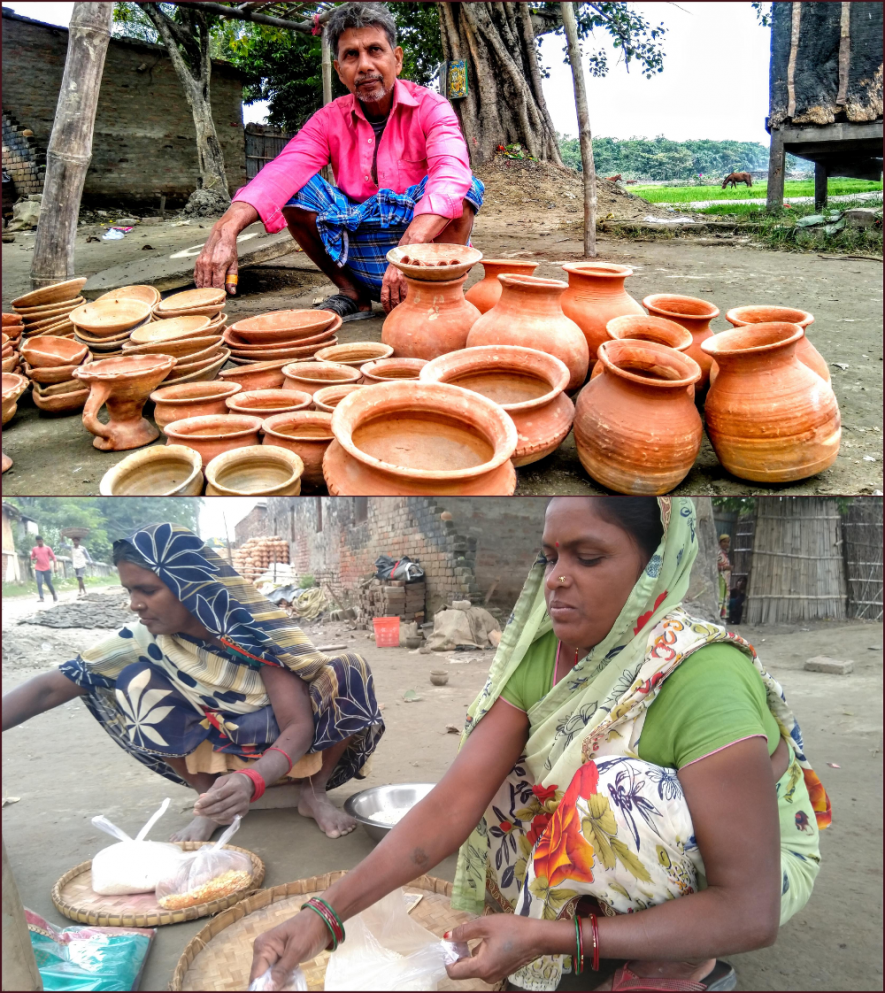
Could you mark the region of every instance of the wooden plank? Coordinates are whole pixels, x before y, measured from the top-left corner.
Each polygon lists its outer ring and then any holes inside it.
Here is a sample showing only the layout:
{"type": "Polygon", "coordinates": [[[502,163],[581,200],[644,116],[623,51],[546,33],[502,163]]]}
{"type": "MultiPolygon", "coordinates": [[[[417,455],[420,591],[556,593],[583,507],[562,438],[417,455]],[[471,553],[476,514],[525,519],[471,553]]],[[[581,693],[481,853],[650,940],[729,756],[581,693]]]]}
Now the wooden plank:
{"type": "Polygon", "coordinates": [[[855,141],[861,139],[883,139],[883,125],[882,121],[868,123],[839,122],[826,125],[795,127],[787,126],[777,129],[783,136],[786,144],[791,145],[802,143],[830,142],[835,141],[855,141]]]}

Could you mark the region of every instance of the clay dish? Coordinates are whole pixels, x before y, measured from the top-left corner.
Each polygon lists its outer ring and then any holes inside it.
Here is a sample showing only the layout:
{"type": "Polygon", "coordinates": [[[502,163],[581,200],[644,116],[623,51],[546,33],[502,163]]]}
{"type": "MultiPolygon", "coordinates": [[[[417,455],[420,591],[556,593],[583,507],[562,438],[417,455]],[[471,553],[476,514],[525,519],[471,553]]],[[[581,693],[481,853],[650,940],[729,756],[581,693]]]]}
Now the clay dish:
{"type": "Polygon", "coordinates": [[[317,351],[315,356],[318,361],[324,361],[358,368],[367,363],[388,358],[393,355],[393,347],[379,342],[351,342],[351,343],[329,346],[323,348],[317,351]]]}
{"type": "Polygon", "coordinates": [[[225,349],[219,352],[216,348],[209,356],[205,356],[199,359],[194,359],[187,357],[178,360],[175,369],[175,374],[176,378],[196,372],[209,366],[217,364],[219,360],[222,360],[222,365],[229,357],[229,352],[225,349]]]}
{"type": "Polygon", "coordinates": [[[203,486],[202,459],[198,452],[185,446],[177,445],[158,445],[131,454],[107,472],[100,481],[100,496],[200,496],[203,486]]]}
{"type": "Polygon", "coordinates": [[[36,406],[42,411],[52,413],[72,413],[82,410],[89,395],[89,389],[81,389],[54,395],[48,395],[44,392],[39,392],[36,387],[32,393],[32,398],[36,406]]]}
{"type": "Polygon", "coordinates": [[[221,312],[221,308],[216,306],[210,306],[206,307],[199,307],[171,310],[159,310],[155,307],[152,311],[152,320],[170,319],[183,316],[204,316],[214,323],[217,319],[221,312]]]}
{"type": "Polygon", "coordinates": [[[34,384],[33,389],[35,394],[45,397],[59,396],[65,393],[82,391],[83,385],[79,380],[71,378],[59,384],[49,385],[34,384]]]}
{"type": "Polygon", "coordinates": [[[303,463],[302,485],[309,490],[317,490],[325,488],[322,465],[325,454],[333,439],[331,428],[331,412],[300,410],[270,417],[263,423],[263,445],[279,447],[296,453],[303,463]]]}
{"type": "Polygon", "coordinates": [[[222,344],[222,337],[218,335],[201,336],[193,337],[194,338],[173,339],[141,345],[137,345],[124,343],[123,350],[126,354],[168,354],[181,360],[185,360],[211,347],[221,348],[222,344]]]}
{"type": "Polygon", "coordinates": [[[288,365],[282,370],[285,378],[284,389],[306,392],[312,396],[316,391],[325,387],[359,382],[361,375],[360,371],[347,366],[321,362],[305,362],[288,365]]]}
{"type": "Polygon", "coordinates": [[[2,326],[3,328],[19,326],[23,323],[20,315],[13,313],[2,312],[2,326]]]}
{"type": "Polygon", "coordinates": [[[18,374],[4,373],[2,375],[2,398],[5,399],[9,396],[19,397],[28,387],[28,381],[25,376],[18,374]]]}
{"type": "Polygon", "coordinates": [[[44,305],[73,298],[77,296],[87,281],[87,278],[75,278],[37,289],[26,294],[12,301],[12,307],[17,308],[22,307],[26,308],[44,305]]]}
{"type": "MultiPolygon", "coordinates": [[[[29,328],[25,338],[32,338],[48,334],[55,337],[72,337],[76,329],[65,317],[64,319],[54,322],[43,327],[33,327],[29,328]]],[[[17,337],[21,338],[23,329],[19,328],[17,337]]],[[[6,331],[12,331],[13,335],[15,334],[15,329],[8,329],[6,331]]]]}
{"type": "Polygon", "coordinates": [[[268,496],[273,495],[290,496],[299,495],[301,491],[301,478],[305,465],[297,454],[286,449],[271,446],[255,445],[226,452],[213,459],[206,467],[206,495],[245,496],[268,496]]]}
{"type": "MultiPolygon", "coordinates": [[[[231,348],[231,353],[238,365],[277,359],[287,359],[292,362],[313,360],[318,346],[313,344],[303,347],[292,346],[277,348],[268,347],[255,351],[231,348]]],[[[323,335],[323,339],[319,344],[325,346],[334,346],[339,341],[335,335],[327,336],[323,335]]]]}
{"type": "Polygon", "coordinates": [[[79,307],[68,315],[71,323],[93,337],[104,338],[128,331],[150,318],[150,306],[144,303],[132,300],[107,300],[100,303],[92,303],[79,307]]]}
{"type": "Polygon", "coordinates": [[[15,354],[2,359],[2,373],[10,373],[14,372],[19,364],[19,356],[15,354]]]}
{"type": "Polygon", "coordinates": [[[431,281],[452,280],[465,275],[483,256],[479,250],[464,245],[441,243],[428,243],[395,247],[388,252],[386,257],[388,261],[405,274],[414,279],[431,281]],[[421,261],[421,265],[405,263],[404,258],[421,261]],[[445,265],[438,264],[445,261],[445,265]]]}
{"type": "Polygon", "coordinates": [[[159,292],[154,286],[141,284],[123,287],[110,291],[98,297],[92,302],[97,302],[109,299],[116,300],[135,300],[147,304],[152,308],[160,302],[161,297],[159,292]]]}
{"type": "Polygon", "coordinates": [[[416,358],[399,358],[395,357],[369,362],[360,367],[360,372],[364,383],[368,385],[393,381],[416,380],[420,377],[421,371],[427,364],[428,360],[416,358]]]}
{"type": "Polygon", "coordinates": [[[53,367],[34,368],[25,363],[24,371],[33,382],[43,385],[51,385],[68,381],[73,379],[73,371],[83,365],[89,364],[92,360],[92,356],[87,355],[85,362],[53,367]]]}
{"type": "Polygon", "coordinates": [[[137,345],[156,344],[162,342],[191,337],[206,336],[206,330],[210,323],[208,318],[198,315],[194,315],[154,321],[133,331],[131,337],[132,343],[137,345]]]}
{"type": "Polygon", "coordinates": [[[246,391],[282,387],[284,380],[283,367],[291,364],[291,359],[282,359],[252,363],[241,368],[225,370],[219,374],[219,378],[228,382],[238,382],[246,391]]]}
{"type": "Polygon", "coordinates": [[[196,308],[205,308],[209,307],[222,308],[225,304],[227,297],[226,290],[209,287],[181,291],[161,300],[155,305],[155,309],[162,312],[180,310],[192,310],[196,308]]]}
{"type": "Polygon", "coordinates": [[[26,324],[32,324],[53,318],[57,319],[66,315],[86,302],[84,297],[78,297],[72,300],[44,307],[25,309],[18,311],[26,324]]]}
{"type": "Polygon", "coordinates": [[[71,324],[68,314],[62,314],[42,319],[38,321],[28,321],[23,329],[29,334],[37,332],[42,332],[48,329],[65,324],[71,324]]]}
{"type": "Polygon", "coordinates": [[[253,354],[257,356],[264,354],[270,350],[299,349],[303,350],[311,346],[315,348],[326,347],[335,340],[335,335],[341,324],[337,321],[327,328],[316,334],[289,340],[269,341],[257,343],[247,341],[241,336],[235,333],[232,328],[225,329],[223,333],[226,342],[231,347],[242,351],[244,355],[253,354]]]}
{"type": "Polygon", "coordinates": [[[166,425],[174,421],[192,417],[213,415],[224,416],[227,412],[226,400],[242,390],[238,383],[208,382],[194,382],[178,385],[164,386],[150,394],[150,399],[155,405],[153,418],[158,427],[164,429],[166,425]]]}
{"type": "Polygon", "coordinates": [[[80,341],[90,346],[107,347],[121,347],[124,342],[128,341],[130,334],[128,330],[109,336],[97,337],[77,327],[74,336],[76,340],[80,341]]]}
{"type": "Polygon", "coordinates": [[[260,442],[261,419],[257,417],[231,414],[190,417],[169,423],[164,427],[168,445],[179,444],[192,448],[200,453],[205,466],[218,455],[232,449],[256,445],[260,442]]]}
{"type": "Polygon", "coordinates": [[[244,343],[257,345],[275,342],[295,342],[301,339],[314,338],[331,327],[337,316],[332,310],[284,310],[272,312],[237,322],[229,327],[234,335],[244,343]]]}
{"type": "Polygon", "coordinates": [[[277,389],[267,389],[254,391],[240,392],[225,401],[228,409],[235,413],[257,416],[265,418],[278,414],[292,412],[309,408],[314,401],[311,394],[291,390],[277,389]]]}
{"type": "Polygon", "coordinates": [[[208,360],[214,359],[224,355],[226,359],[230,354],[229,350],[217,344],[212,344],[195,352],[185,355],[177,356],[177,362],[176,371],[183,369],[187,366],[193,366],[197,363],[204,363],[208,360]]]}
{"type": "Polygon", "coordinates": [[[33,368],[57,367],[73,364],[79,364],[88,354],[88,348],[84,345],[80,345],[71,339],[57,338],[50,336],[45,336],[34,341],[26,342],[22,348],[22,355],[33,368]]]}
{"type": "Polygon", "coordinates": [[[182,374],[178,374],[179,370],[175,369],[176,376],[166,378],[166,385],[177,385],[183,383],[209,381],[215,380],[220,370],[228,359],[227,354],[223,354],[209,364],[201,364],[199,368],[193,369],[182,374]]]}
{"type": "Polygon", "coordinates": [[[364,388],[367,384],[361,383],[327,387],[317,391],[313,395],[314,406],[319,411],[326,412],[331,414],[342,400],[356,390],[364,388]]]}

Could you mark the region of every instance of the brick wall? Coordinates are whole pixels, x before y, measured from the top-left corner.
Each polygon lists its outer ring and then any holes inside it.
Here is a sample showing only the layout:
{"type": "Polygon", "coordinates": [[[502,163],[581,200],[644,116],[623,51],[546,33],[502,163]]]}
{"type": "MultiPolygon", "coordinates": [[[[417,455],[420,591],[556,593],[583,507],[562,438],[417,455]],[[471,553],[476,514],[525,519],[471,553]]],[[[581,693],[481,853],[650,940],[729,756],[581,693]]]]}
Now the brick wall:
{"type": "MultiPolygon", "coordinates": [[[[83,204],[98,207],[113,205],[158,205],[158,193],[166,194],[169,206],[182,205],[198,184],[199,177],[194,126],[190,108],[164,47],[130,40],[112,39],[109,43],[96,116],[92,155],[83,195],[83,204]]],[[[3,108],[21,127],[34,131],[32,143],[38,154],[46,150],[51,132],[66,57],[68,30],[18,16],[3,8],[3,108]]],[[[242,75],[233,67],[214,60],[211,84],[214,121],[223,152],[231,193],[245,183],[245,156],[242,111],[242,75]]],[[[7,165],[6,130],[4,126],[3,166],[7,165]]]]}
{"type": "Polygon", "coordinates": [[[426,573],[428,618],[450,600],[466,598],[481,603],[494,584],[494,590],[488,604],[509,612],[517,597],[540,543],[546,498],[495,499],[401,497],[375,498],[301,498],[268,498],[267,532],[287,539],[290,544],[290,561],[301,575],[313,575],[319,583],[328,583],[337,596],[348,603],[348,592],[362,579],[375,573],[374,561],[383,553],[396,558],[406,555],[420,562],[426,573]]]}
{"type": "Polygon", "coordinates": [[[7,113],[2,114],[2,169],[9,174],[15,185],[15,194],[17,198],[42,192],[45,175],[45,154],[40,152],[32,136],[24,133],[27,129],[20,125],[17,120],[7,113]]]}
{"type": "Polygon", "coordinates": [[[268,528],[268,512],[266,503],[259,501],[245,517],[236,524],[234,529],[235,537],[235,546],[240,547],[249,539],[257,537],[267,537],[273,534],[268,528]]]}

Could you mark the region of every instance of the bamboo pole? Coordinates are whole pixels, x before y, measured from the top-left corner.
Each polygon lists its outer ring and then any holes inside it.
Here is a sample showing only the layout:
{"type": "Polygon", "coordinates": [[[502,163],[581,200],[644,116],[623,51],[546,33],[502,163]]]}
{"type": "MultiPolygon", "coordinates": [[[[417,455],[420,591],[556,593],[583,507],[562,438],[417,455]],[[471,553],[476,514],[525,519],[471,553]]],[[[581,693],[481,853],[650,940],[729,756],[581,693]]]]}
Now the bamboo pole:
{"type": "Polygon", "coordinates": [[[582,162],[584,190],[584,257],[596,258],[596,228],[597,196],[595,166],[593,157],[592,140],[582,60],[573,2],[561,2],[560,6],[562,13],[563,25],[568,45],[568,54],[573,78],[582,162]]]}
{"type": "MultiPolygon", "coordinates": [[[[322,71],[323,105],[329,104],[332,100],[332,65],[331,50],[326,30],[323,30],[321,37],[322,60],[321,65],[322,71]]],[[[324,178],[334,186],[335,180],[331,165],[327,164],[321,171],[324,178]]]]}
{"type": "Polygon", "coordinates": [[[112,18],[113,4],[101,2],[76,2],[70,22],[65,67],[47,153],[47,163],[41,217],[37,232],[30,276],[32,288],[38,288],[74,277],[74,248],[80,202],[91,157],[94,125],[112,18]]]}

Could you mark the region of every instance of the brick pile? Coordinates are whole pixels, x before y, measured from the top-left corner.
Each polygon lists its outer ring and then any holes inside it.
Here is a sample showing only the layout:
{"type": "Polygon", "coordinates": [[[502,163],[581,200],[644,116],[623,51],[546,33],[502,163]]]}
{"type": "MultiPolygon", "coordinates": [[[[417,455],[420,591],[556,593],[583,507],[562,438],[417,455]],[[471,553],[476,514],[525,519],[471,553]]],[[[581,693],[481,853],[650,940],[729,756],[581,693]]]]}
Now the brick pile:
{"type": "Polygon", "coordinates": [[[416,582],[407,584],[400,580],[382,580],[375,577],[359,590],[358,604],[365,618],[397,616],[408,622],[416,621],[423,622],[425,615],[426,586],[424,582],[416,582]]]}
{"type": "Polygon", "coordinates": [[[277,537],[250,538],[239,548],[232,551],[233,565],[234,569],[246,579],[253,580],[267,571],[269,567],[276,563],[289,564],[289,548],[287,540],[277,537]]]}
{"type": "MultiPolygon", "coordinates": [[[[14,181],[16,198],[21,198],[31,194],[42,193],[45,176],[45,153],[39,150],[33,138],[33,132],[19,124],[17,120],[7,113],[2,113],[2,168],[14,181]]],[[[11,212],[11,205],[4,204],[4,212],[8,208],[11,212]]]]}

